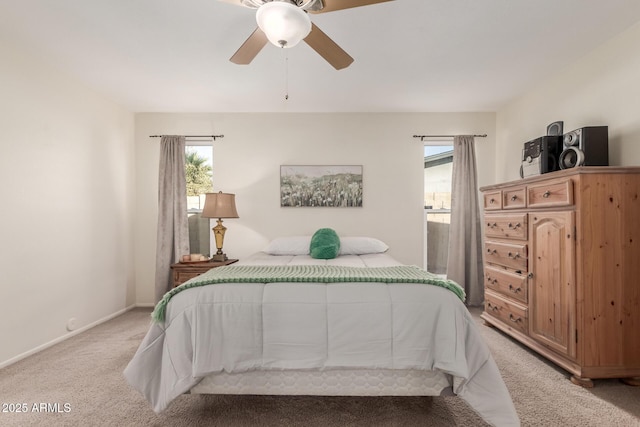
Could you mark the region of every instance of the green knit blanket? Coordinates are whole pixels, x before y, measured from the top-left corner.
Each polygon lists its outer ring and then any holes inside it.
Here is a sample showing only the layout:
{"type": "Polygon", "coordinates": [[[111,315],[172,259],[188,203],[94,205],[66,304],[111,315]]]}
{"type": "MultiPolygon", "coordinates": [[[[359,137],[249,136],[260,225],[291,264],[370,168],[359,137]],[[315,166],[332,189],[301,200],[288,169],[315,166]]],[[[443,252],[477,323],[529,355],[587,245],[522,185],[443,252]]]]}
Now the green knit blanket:
{"type": "Polygon", "coordinates": [[[202,275],[195,277],[166,293],[156,306],[152,314],[153,321],[163,322],[165,318],[166,307],[170,299],[178,293],[190,288],[213,284],[226,283],[251,283],[304,282],[327,283],[352,282],[405,283],[429,284],[442,287],[451,291],[464,302],[466,297],[463,289],[454,281],[446,280],[415,266],[374,267],[370,268],[321,265],[265,266],[246,265],[248,266],[225,266],[212,269],[202,275]]]}

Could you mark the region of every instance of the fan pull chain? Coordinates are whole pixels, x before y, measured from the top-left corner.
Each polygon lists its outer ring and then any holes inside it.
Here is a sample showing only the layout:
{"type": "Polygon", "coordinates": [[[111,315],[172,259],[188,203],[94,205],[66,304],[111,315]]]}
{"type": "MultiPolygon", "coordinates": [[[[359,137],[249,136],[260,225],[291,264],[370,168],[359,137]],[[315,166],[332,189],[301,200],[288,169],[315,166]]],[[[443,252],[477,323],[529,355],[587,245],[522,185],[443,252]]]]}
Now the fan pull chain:
{"type": "Polygon", "coordinates": [[[289,87],[288,82],[289,84],[288,73],[288,54],[287,50],[283,48],[282,50],[285,51],[285,98],[284,96],[285,101],[288,101],[289,97],[289,87]]]}

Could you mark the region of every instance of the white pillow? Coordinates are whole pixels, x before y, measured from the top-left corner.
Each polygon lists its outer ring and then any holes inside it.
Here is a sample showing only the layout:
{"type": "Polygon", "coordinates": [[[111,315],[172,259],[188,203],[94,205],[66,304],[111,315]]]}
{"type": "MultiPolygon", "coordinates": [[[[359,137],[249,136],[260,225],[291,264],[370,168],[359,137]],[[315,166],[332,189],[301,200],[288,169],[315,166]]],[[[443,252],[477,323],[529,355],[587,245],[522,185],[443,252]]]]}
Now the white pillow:
{"type": "MultiPolygon", "coordinates": [[[[289,237],[278,237],[271,241],[263,251],[264,252],[271,255],[308,255],[310,251],[311,236],[291,236],[289,237]]],[[[358,255],[380,253],[386,252],[390,248],[385,243],[377,239],[369,237],[340,237],[340,248],[339,255],[358,255]]]]}
{"type": "Polygon", "coordinates": [[[308,255],[310,252],[310,248],[311,236],[292,236],[290,237],[278,237],[271,241],[263,251],[271,255],[308,255]]]}
{"type": "Polygon", "coordinates": [[[389,248],[385,243],[377,239],[369,237],[340,237],[340,248],[339,255],[358,255],[380,253],[386,252],[389,248]]]}

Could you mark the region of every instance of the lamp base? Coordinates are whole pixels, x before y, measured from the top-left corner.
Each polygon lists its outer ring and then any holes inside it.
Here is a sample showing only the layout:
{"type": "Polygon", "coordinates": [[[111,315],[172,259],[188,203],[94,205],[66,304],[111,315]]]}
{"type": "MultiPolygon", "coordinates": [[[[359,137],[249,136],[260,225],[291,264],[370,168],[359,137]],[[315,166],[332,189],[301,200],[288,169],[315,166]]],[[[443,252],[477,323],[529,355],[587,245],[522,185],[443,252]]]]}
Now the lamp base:
{"type": "Polygon", "coordinates": [[[220,254],[214,254],[211,258],[210,260],[213,261],[222,262],[228,260],[228,258],[226,254],[222,253],[220,254]]]}
{"type": "Polygon", "coordinates": [[[218,218],[216,226],[212,228],[212,232],[213,232],[216,244],[217,252],[211,258],[212,261],[223,262],[228,259],[226,255],[222,251],[224,236],[227,228],[222,225],[222,218],[218,218]]]}

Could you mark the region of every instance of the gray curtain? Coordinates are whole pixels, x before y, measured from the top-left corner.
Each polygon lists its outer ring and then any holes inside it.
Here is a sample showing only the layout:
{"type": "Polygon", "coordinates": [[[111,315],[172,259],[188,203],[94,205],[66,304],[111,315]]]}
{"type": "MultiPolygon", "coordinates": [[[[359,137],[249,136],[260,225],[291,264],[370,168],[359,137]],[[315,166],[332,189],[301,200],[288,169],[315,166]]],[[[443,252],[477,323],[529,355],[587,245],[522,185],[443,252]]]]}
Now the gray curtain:
{"type": "Polygon", "coordinates": [[[161,140],[161,146],[159,170],[158,221],[156,258],[155,297],[157,303],[165,293],[171,289],[172,277],[170,265],[178,261],[181,255],[190,253],[189,243],[185,167],[185,136],[163,136],[161,140]]]}
{"type": "Polygon", "coordinates": [[[459,283],[465,290],[467,297],[467,306],[478,306],[483,304],[484,296],[484,290],[482,256],[481,224],[477,182],[477,173],[475,157],[474,136],[455,136],[454,141],[452,182],[451,219],[447,268],[447,277],[459,283]]]}

